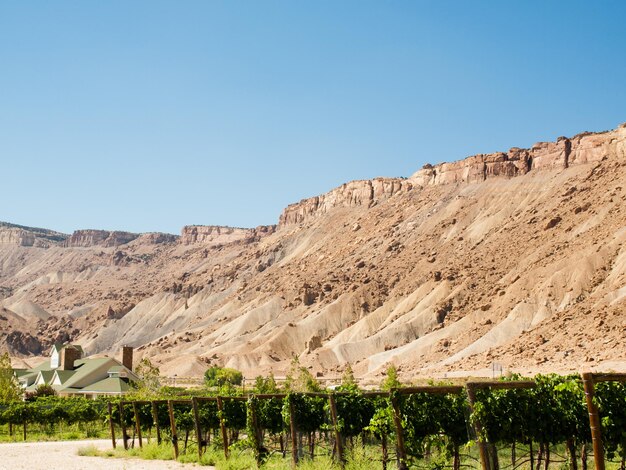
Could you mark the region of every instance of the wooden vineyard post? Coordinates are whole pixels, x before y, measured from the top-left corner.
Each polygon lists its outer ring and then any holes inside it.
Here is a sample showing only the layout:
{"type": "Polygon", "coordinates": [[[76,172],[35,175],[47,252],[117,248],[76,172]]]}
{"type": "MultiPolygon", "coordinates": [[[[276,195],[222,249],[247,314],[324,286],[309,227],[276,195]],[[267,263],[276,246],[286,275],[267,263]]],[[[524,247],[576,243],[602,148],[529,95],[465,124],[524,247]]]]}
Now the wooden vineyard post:
{"type": "MultiPolygon", "coordinates": [[[[474,423],[473,424],[476,435],[476,441],[478,445],[481,464],[482,470],[490,470],[490,464],[485,443],[482,437],[482,425],[478,419],[474,419],[474,423]]],[[[472,414],[474,411],[474,407],[476,399],[476,391],[473,383],[467,383],[466,385],[469,404],[472,414]]]]}
{"type": "Polygon", "coordinates": [[[161,442],[161,436],[159,423],[158,416],[158,406],[156,402],[152,401],[151,403],[153,420],[156,432],[157,438],[157,442],[160,446],[161,442]]]}
{"type": "Polygon", "coordinates": [[[120,424],[122,433],[123,445],[125,450],[128,450],[128,437],[125,426],[123,412],[124,402],[120,400],[119,406],[120,420],[120,424]]]}
{"type": "Polygon", "coordinates": [[[116,442],[114,426],[113,418],[112,413],[112,403],[108,401],[108,414],[109,424],[112,442],[112,446],[114,450],[116,447],[116,442]]]}
{"type": "Polygon", "coordinates": [[[292,400],[289,398],[290,431],[291,435],[292,459],[292,467],[296,468],[298,461],[298,453],[297,432],[295,422],[295,411],[292,400]]]}
{"type": "Polygon", "coordinates": [[[336,401],[335,396],[331,393],[328,398],[329,398],[329,402],[334,431],[335,431],[336,447],[338,460],[341,468],[345,468],[345,463],[342,438],[338,422],[336,401]]]}
{"type": "Polygon", "coordinates": [[[599,414],[597,406],[594,402],[594,398],[595,390],[593,373],[589,372],[581,373],[589,417],[594,455],[595,470],[604,470],[605,468],[604,462],[603,447],[599,414]]]}
{"type": "Polygon", "coordinates": [[[393,420],[395,425],[396,431],[397,456],[398,460],[398,470],[408,470],[406,462],[406,454],[403,431],[400,410],[398,402],[396,396],[394,395],[395,389],[390,392],[390,396],[393,409],[393,420]]]}
{"type": "Polygon", "coordinates": [[[194,424],[198,448],[198,463],[200,464],[201,459],[202,455],[202,447],[203,449],[202,440],[202,431],[201,431],[197,397],[192,397],[192,404],[194,424]]]}
{"type": "Polygon", "coordinates": [[[228,458],[229,454],[228,443],[228,437],[226,428],[225,423],[223,408],[223,402],[222,397],[218,396],[217,399],[218,411],[220,419],[220,426],[223,443],[223,447],[225,458],[228,458]]]}
{"type": "Polygon", "coordinates": [[[175,420],[173,406],[173,401],[168,399],[168,409],[170,424],[172,438],[172,442],[174,450],[174,456],[177,461],[179,453],[178,443],[178,439],[175,420]]]}
{"type": "Polygon", "coordinates": [[[139,447],[142,448],[142,441],[141,426],[138,409],[137,404],[137,402],[133,402],[133,409],[135,421],[135,426],[136,432],[138,437],[139,447]]]}

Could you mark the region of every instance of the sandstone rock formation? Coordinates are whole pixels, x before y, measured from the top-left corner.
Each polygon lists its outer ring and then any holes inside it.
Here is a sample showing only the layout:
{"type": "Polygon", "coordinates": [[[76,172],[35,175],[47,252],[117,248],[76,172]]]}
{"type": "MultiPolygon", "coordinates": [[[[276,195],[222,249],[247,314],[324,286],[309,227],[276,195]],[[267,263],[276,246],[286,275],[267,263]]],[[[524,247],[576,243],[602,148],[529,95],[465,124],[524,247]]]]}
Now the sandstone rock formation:
{"type": "Polygon", "coordinates": [[[0,244],[7,244],[21,246],[33,246],[35,242],[35,238],[34,234],[24,230],[16,228],[8,228],[0,230],[0,244]]]}
{"type": "Polygon", "coordinates": [[[368,206],[387,199],[397,193],[410,190],[414,185],[419,186],[464,183],[478,183],[494,177],[504,177],[509,178],[525,174],[531,171],[538,171],[554,169],[564,169],[572,165],[597,162],[609,154],[618,154],[624,151],[623,137],[625,132],[623,126],[614,131],[599,133],[581,133],[571,139],[561,137],[555,142],[541,142],[534,145],[530,149],[512,148],[507,152],[500,152],[489,154],[478,154],[456,162],[427,165],[407,180],[396,178],[377,178],[373,180],[355,181],[345,184],[323,195],[302,200],[285,208],[279,219],[279,226],[299,223],[326,213],[334,207],[368,206]]]}
{"type": "Polygon", "coordinates": [[[0,222],[0,245],[10,245],[32,247],[32,246],[45,248],[63,241],[67,238],[67,235],[50,230],[38,228],[22,226],[5,222],[0,222]]]}
{"type": "Polygon", "coordinates": [[[305,199],[284,209],[279,219],[279,227],[284,225],[301,223],[309,218],[322,215],[336,207],[348,207],[363,206],[368,207],[385,200],[400,192],[410,190],[412,186],[411,182],[400,178],[378,178],[371,180],[351,181],[323,195],[305,199]]]}
{"type": "Polygon", "coordinates": [[[275,227],[273,226],[261,226],[254,229],[238,228],[223,226],[209,226],[191,225],[183,227],[181,233],[180,242],[185,245],[199,243],[212,245],[254,240],[260,236],[264,236],[273,232],[275,227]]]}
{"type": "Polygon", "coordinates": [[[69,247],[91,247],[95,246],[112,247],[126,244],[136,239],[139,235],[134,233],[119,231],[112,231],[85,229],[87,230],[76,230],[66,241],[64,246],[69,247]]]}

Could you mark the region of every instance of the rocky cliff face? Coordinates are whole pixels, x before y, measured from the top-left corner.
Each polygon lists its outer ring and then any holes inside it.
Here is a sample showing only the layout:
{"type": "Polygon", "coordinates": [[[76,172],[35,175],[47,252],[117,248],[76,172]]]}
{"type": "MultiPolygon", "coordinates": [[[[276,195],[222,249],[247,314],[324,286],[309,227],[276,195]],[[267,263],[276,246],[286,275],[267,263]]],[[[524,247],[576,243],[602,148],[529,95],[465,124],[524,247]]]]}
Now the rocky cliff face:
{"type": "Polygon", "coordinates": [[[156,232],[146,233],[140,235],[135,241],[141,244],[153,245],[167,243],[174,243],[178,242],[180,237],[176,235],[156,232]]]}
{"type": "Polygon", "coordinates": [[[35,242],[35,236],[31,233],[21,229],[15,228],[6,228],[0,230],[0,244],[4,244],[20,246],[33,246],[35,242]]]}
{"type": "Polygon", "coordinates": [[[94,246],[113,247],[126,244],[134,240],[140,236],[137,234],[120,231],[116,231],[94,230],[88,229],[86,230],[78,230],[74,232],[64,244],[65,247],[90,247],[94,246]]]}
{"type": "Polygon", "coordinates": [[[599,133],[582,133],[571,138],[561,137],[555,142],[541,142],[534,145],[530,149],[512,148],[507,152],[474,155],[459,161],[434,165],[427,165],[421,170],[411,176],[410,181],[419,186],[458,183],[473,183],[480,182],[493,177],[513,177],[525,174],[531,171],[554,170],[561,170],[573,165],[598,162],[610,154],[619,156],[624,155],[626,142],[626,123],[614,131],[599,133]]]}
{"type": "Polygon", "coordinates": [[[298,203],[292,204],[283,210],[279,220],[279,226],[301,223],[312,217],[321,215],[336,207],[348,207],[361,206],[370,207],[379,202],[387,199],[398,193],[410,190],[413,186],[412,182],[399,178],[378,178],[371,180],[352,181],[332,190],[326,194],[302,200],[298,203]]]}
{"type": "Polygon", "coordinates": [[[555,142],[541,142],[534,145],[530,149],[512,148],[507,152],[474,155],[459,161],[434,165],[426,165],[407,180],[395,178],[379,178],[372,180],[350,182],[323,195],[309,198],[288,206],[280,216],[279,226],[300,223],[325,213],[335,207],[369,206],[415,186],[439,185],[461,183],[478,183],[494,177],[504,177],[509,178],[522,175],[532,171],[555,170],[565,169],[572,165],[597,162],[609,154],[625,153],[626,124],[613,131],[600,133],[581,133],[572,138],[561,137],[555,142]]]}
{"type": "Polygon", "coordinates": [[[50,246],[57,245],[67,238],[67,235],[57,232],[51,230],[17,225],[4,222],[0,222],[0,245],[9,245],[31,247],[33,246],[46,248],[50,246]]]}
{"type": "Polygon", "coordinates": [[[180,243],[187,245],[198,243],[212,245],[227,244],[236,242],[251,241],[258,239],[258,237],[270,234],[274,232],[275,226],[261,226],[252,229],[228,227],[224,226],[209,226],[191,225],[183,227],[181,232],[180,243]]]}

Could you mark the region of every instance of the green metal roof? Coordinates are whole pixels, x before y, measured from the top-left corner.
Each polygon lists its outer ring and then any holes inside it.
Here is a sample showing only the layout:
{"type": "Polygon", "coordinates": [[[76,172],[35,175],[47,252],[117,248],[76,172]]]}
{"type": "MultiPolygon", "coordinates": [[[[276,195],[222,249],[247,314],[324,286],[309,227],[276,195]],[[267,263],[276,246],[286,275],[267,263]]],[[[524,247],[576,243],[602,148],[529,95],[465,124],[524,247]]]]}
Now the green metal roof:
{"type": "Polygon", "coordinates": [[[58,376],[61,383],[61,384],[65,384],[69,378],[70,378],[75,374],[75,370],[61,370],[57,369],[56,372],[57,376],[58,376]]]}
{"type": "Polygon", "coordinates": [[[55,370],[50,367],[50,360],[46,360],[37,366],[31,369],[29,369],[29,371],[38,372],[44,370],[55,370]]]}
{"type": "Polygon", "coordinates": [[[19,378],[21,377],[29,374],[32,373],[29,369],[13,369],[14,372],[16,377],[19,378]]]}
{"type": "MultiPolygon", "coordinates": [[[[106,393],[110,394],[123,393],[127,392],[130,388],[129,384],[126,380],[118,378],[113,378],[109,377],[81,389],[76,389],[75,393],[106,393]]],[[[69,392],[70,390],[66,388],[64,391],[69,392]]]]}
{"type": "Polygon", "coordinates": [[[53,376],[55,371],[53,370],[42,370],[40,372],[45,383],[48,384],[49,384],[52,379],[53,376]]]}
{"type": "Polygon", "coordinates": [[[65,388],[82,388],[106,375],[109,368],[118,363],[114,359],[106,357],[102,358],[85,359],[74,362],[74,374],[64,384],[65,388]]]}

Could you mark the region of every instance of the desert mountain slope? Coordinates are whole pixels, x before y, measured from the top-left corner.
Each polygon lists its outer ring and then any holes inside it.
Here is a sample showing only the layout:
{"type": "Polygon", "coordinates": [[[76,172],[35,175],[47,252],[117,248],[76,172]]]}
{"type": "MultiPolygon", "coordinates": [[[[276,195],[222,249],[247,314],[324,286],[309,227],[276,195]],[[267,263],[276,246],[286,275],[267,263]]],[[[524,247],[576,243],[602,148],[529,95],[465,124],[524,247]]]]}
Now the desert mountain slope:
{"type": "Polygon", "coordinates": [[[377,374],[391,361],[405,373],[435,375],[490,367],[494,361],[514,370],[578,370],[582,368],[626,368],[626,299],[626,126],[613,131],[583,134],[508,152],[473,156],[459,162],[428,165],[409,178],[386,178],[351,182],[322,195],[288,206],[276,226],[247,229],[196,226],[184,227],[181,236],[88,230],[25,244],[20,240],[41,237],[25,227],[0,226],[0,341],[15,354],[38,354],[54,340],[77,340],[90,352],[116,352],[122,344],[131,344],[161,364],[164,374],[199,375],[210,362],[242,369],[248,377],[271,369],[280,376],[294,354],[311,369],[333,375],[350,363],[359,375],[377,374]]]}

